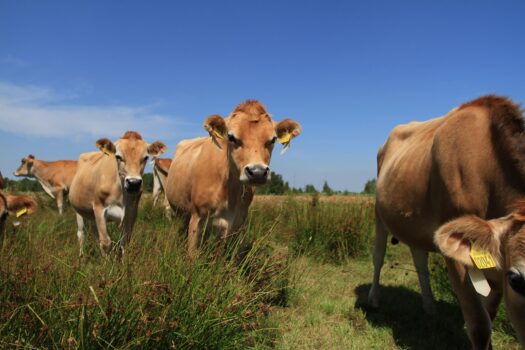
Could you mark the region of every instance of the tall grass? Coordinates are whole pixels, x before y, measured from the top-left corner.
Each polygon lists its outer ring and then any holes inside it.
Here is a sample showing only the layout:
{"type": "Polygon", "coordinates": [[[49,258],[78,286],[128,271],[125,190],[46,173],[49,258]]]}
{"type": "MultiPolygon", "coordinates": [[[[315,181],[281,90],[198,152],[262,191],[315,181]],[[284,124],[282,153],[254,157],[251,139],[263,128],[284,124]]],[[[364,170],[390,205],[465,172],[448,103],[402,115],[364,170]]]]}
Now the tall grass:
{"type": "MultiPolygon", "coordinates": [[[[271,339],[267,332],[266,316],[273,303],[282,303],[287,285],[287,258],[273,253],[267,239],[272,231],[247,232],[238,236],[226,247],[212,240],[205,245],[196,261],[190,263],[185,252],[185,238],[180,221],[169,222],[164,218],[162,209],[147,204],[141,209],[133,237],[122,262],[102,259],[91,234],[87,236],[86,258],[79,260],[74,215],[70,210],[61,218],[45,206],[37,215],[26,219],[14,234],[11,228],[1,250],[0,264],[0,347],[99,349],[104,348],[135,349],[202,348],[247,348],[271,339]],[[251,250],[239,264],[234,251],[248,235],[254,237],[251,250]]],[[[110,230],[114,240],[118,239],[117,227],[112,226],[110,230]]]]}

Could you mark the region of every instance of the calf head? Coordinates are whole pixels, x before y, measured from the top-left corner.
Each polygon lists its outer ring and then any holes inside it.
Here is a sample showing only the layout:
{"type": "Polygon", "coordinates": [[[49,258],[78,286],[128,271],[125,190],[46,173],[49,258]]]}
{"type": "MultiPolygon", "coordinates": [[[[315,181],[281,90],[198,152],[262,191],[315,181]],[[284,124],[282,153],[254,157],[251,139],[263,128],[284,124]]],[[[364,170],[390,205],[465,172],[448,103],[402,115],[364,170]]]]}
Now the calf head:
{"type": "Polygon", "coordinates": [[[124,189],[129,193],[137,193],[141,192],[142,186],[142,176],[149,157],[149,156],[156,157],[163,153],[166,149],[166,145],[158,140],[150,144],[144,141],[139,133],[132,131],[127,131],[119,140],[114,143],[106,138],[99,139],[96,143],[97,147],[108,156],[115,157],[118,170],[119,176],[124,185],[124,189]]]}
{"type": "Polygon", "coordinates": [[[437,230],[434,237],[434,241],[443,254],[469,267],[475,266],[470,256],[473,245],[490,254],[496,263],[496,269],[504,273],[503,283],[505,299],[509,316],[519,336],[521,343],[525,343],[525,321],[522,317],[525,313],[525,201],[515,206],[516,211],[508,216],[491,220],[486,220],[473,216],[465,216],[446,223],[437,230]]]}
{"type": "Polygon", "coordinates": [[[21,164],[17,170],[13,173],[16,176],[32,176],[33,174],[33,163],[35,159],[36,158],[32,155],[28,155],[27,157],[23,158],[22,157],[21,164]]]}
{"type": "Polygon", "coordinates": [[[280,122],[273,121],[263,105],[257,101],[249,100],[236,107],[230,116],[224,119],[218,115],[212,115],[205,120],[204,126],[218,147],[227,152],[231,167],[236,170],[242,183],[253,185],[264,184],[270,177],[270,170],[269,166],[272,152],[276,141],[287,147],[292,139],[301,133],[301,128],[298,123],[290,119],[285,119],[280,122]]]}

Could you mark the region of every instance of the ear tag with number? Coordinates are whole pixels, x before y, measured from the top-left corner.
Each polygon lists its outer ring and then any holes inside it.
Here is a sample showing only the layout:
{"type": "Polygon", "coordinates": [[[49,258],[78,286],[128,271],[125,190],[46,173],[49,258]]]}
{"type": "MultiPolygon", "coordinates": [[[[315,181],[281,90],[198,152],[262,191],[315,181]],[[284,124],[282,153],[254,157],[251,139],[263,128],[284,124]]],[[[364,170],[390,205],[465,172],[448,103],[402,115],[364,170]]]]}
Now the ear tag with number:
{"type": "Polygon", "coordinates": [[[278,142],[284,145],[289,143],[292,137],[292,134],[287,131],[282,135],[282,136],[278,138],[278,142]]]}
{"type": "Polygon", "coordinates": [[[470,254],[471,258],[478,269],[485,269],[492,268],[496,267],[496,263],[494,259],[491,254],[487,251],[480,248],[472,242],[471,247],[470,254]]]}
{"type": "Polygon", "coordinates": [[[214,130],[213,131],[214,136],[215,136],[220,139],[223,140],[224,140],[223,134],[222,136],[218,131],[214,130]]]}

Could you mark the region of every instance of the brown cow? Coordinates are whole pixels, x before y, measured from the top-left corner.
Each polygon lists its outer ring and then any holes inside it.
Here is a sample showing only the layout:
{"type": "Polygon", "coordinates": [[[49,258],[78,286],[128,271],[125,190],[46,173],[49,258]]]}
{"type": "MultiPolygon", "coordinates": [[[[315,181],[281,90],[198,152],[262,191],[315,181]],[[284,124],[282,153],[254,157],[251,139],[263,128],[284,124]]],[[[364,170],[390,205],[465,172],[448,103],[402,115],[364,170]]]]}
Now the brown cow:
{"type": "Polygon", "coordinates": [[[25,214],[29,215],[33,214],[37,209],[38,205],[34,199],[29,196],[25,195],[11,195],[4,193],[0,191],[1,194],[6,198],[8,211],[10,215],[15,215],[21,210],[25,209],[24,216],[25,214]]]}
{"type": "MultiPolygon", "coordinates": [[[[434,233],[444,222],[465,214],[473,214],[486,219],[498,218],[507,214],[509,205],[525,195],[525,151],[523,140],[525,128],[520,108],[509,99],[495,96],[486,96],[467,103],[441,117],[424,122],[416,122],[396,127],[378,153],[378,175],[376,195],[376,239],[374,251],[374,277],[368,300],[377,307],[380,270],[383,264],[388,231],[410,246],[421,286],[424,307],[427,312],[433,312],[434,304],[429,282],[427,263],[428,252],[437,250],[433,240],[434,233]]],[[[501,297],[501,291],[496,287],[482,305],[480,298],[469,281],[465,279],[465,266],[446,257],[450,278],[461,305],[469,336],[474,348],[485,349],[490,345],[491,323],[501,297]]]]}
{"type": "Polygon", "coordinates": [[[153,205],[156,205],[157,201],[161,194],[164,194],[164,199],[163,203],[166,210],[166,214],[169,216],[171,209],[165,194],[166,179],[167,179],[169,169],[173,159],[167,158],[156,158],[154,162],[153,173],[153,205]]]}
{"type": "MultiPolygon", "coordinates": [[[[444,255],[454,260],[456,265],[465,266],[469,269],[476,269],[470,256],[473,245],[489,254],[497,267],[480,270],[494,289],[493,293],[504,296],[508,316],[517,332],[520,343],[525,346],[525,202],[520,202],[515,206],[516,210],[513,214],[498,219],[484,220],[474,216],[465,216],[454,220],[442,226],[435,234],[435,243],[444,255]]],[[[496,315],[498,304],[493,304],[486,310],[492,318],[496,315]]],[[[484,320],[478,320],[479,326],[490,330],[491,325],[486,316],[484,320]]],[[[460,269],[463,274],[459,276],[461,280],[465,280],[464,269],[460,269]]],[[[483,300],[479,300],[477,307],[481,309],[483,300]]]]}
{"type": "Polygon", "coordinates": [[[80,256],[83,256],[84,228],[84,219],[94,220],[95,235],[98,239],[102,253],[105,257],[111,248],[111,240],[107,232],[106,221],[111,220],[118,222],[123,228],[123,235],[120,241],[120,248],[119,255],[123,254],[125,245],[131,236],[137,213],[138,206],[142,191],[142,176],[149,156],[157,157],[166,150],[166,146],[161,142],[157,141],[151,144],[146,143],[138,132],[128,131],[115,143],[105,138],[99,139],[96,144],[100,151],[81,154],[78,161],[78,170],[73,180],[69,195],[70,202],[77,213],[78,236],[80,248],[80,256]]]}
{"type": "Polygon", "coordinates": [[[178,144],[169,172],[166,185],[166,196],[173,209],[179,209],[191,214],[188,236],[188,252],[191,258],[195,257],[203,228],[209,215],[213,226],[217,228],[223,238],[237,231],[245,220],[254,192],[254,185],[264,184],[270,177],[269,163],[276,139],[287,147],[291,140],[301,132],[301,126],[290,118],[279,122],[273,121],[263,105],[257,101],[250,100],[237,106],[229,117],[223,118],[217,115],[212,115],[205,120],[204,127],[210,133],[210,138],[199,138],[183,141],[178,144]]]}
{"type": "Polygon", "coordinates": [[[64,197],[68,192],[77,168],[77,161],[67,160],[61,160],[49,162],[35,159],[34,155],[28,155],[27,157],[22,159],[20,167],[14,172],[14,176],[22,176],[33,177],[37,179],[47,194],[53,198],[56,198],[57,206],[60,214],[63,214],[63,203],[64,197]]]}

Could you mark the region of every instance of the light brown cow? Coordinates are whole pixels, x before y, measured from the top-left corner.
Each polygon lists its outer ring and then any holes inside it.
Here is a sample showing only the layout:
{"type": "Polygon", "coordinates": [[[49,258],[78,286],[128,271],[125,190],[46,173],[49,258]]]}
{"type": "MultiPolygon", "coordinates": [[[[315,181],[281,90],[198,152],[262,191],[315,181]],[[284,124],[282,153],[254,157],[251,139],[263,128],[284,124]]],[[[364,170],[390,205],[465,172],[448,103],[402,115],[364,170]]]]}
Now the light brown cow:
{"type": "MultiPolygon", "coordinates": [[[[444,255],[454,260],[456,265],[465,266],[469,269],[477,269],[470,256],[473,245],[490,254],[497,268],[479,269],[493,289],[492,293],[503,294],[506,305],[507,314],[516,330],[520,343],[525,346],[525,202],[520,202],[515,205],[516,211],[512,214],[501,218],[490,220],[484,220],[474,216],[465,216],[454,220],[442,226],[435,234],[435,243],[444,255]]],[[[487,312],[492,318],[496,314],[498,304],[488,305],[487,312]]],[[[481,319],[476,321],[484,328],[490,330],[491,325],[486,317],[485,322],[481,319]]],[[[464,269],[459,269],[463,274],[459,276],[461,281],[468,278],[464,274],[464,269]]],[[[477,308],[482,308],[480,299],[477,308]]],[[[475,311],[471,313],[475,315],[475,311]]]]}
{"type": "MultiPolygon", "coordinates": [[[[525,151],[523,140],[525,128],[520,108],[508,99],[494,96],[486,96],[467,103],[441,117],[424,122],[416,122],[396,127],[378,153],[378,175],[376,195],[376,238],[374,250],[374,276],[368,302],[377,307],[380,270],[383,264],[388,232],[410,246],[421,286],[424,307],[427,312],[433,312],[434,304],[429,282],[427,263],[428,252],[437,250],[433,240],[434,233],[444,222],[465,214],[473,214],[486,219],[498,218],[507,214],[509,205],[525,194],[525,151]]],[[[496,287],[485,301],[483,308],[481,299],[465,276],[465,265],[446,258],[452,284],[460,301],[470,339],[475,349],[485,349],[490,345],[491,321],[501,298],[501,291],[496,287]]]]}
{"type": "Polygon", "coordinates": [[[167,217],[170,217],[171,208],[165,194],[166,179],[167,179],[169,169],[172,162],[172,158],[156,158],[154,162],[153,173],[153,205],[157,205],[156,204],[161,194],[164,194],[164,199],[163,204],[165,208],[167,217]]]}
{"type": "Polygon", "coordinates": [[[6,193],[0,191],[0,192],[5,198],[7,202],[7,208],[10,215],[16,215],[20,211],[25,209],[24,214],[30,215],[34,213],[38,209],[38,205],[35,200],[31,197],[26,195],[10,195],[6,193]]]}
{"type": "Polygon", "coordinates": [[[250,100],[237,106],[229,117],[223,119],[218,115],[212,115],[205,120],[204,125],[211,137],[181,141],[178,145],[169,172],[166,185],[166,195],[171,206],[176,211],[180,209],[191,214],[188,237],[188,252],[191,258],[195,257],[203,228],[208,216],[213,226],[217,228],[223,238],[237,231],[245,220],[254,192],[254,185],[264,184],[270,177],[270,159],[276,139],[287,147],[291,140],[301,132],[301,126],[290,118],[279,122],[273,121],[263,105],[257,101],[250,100]]]}
{"type": "Polygon", "coordinates": [[[14,172],[14,176],[23,176],[36,178],[47,194],[56,200],[59,212],[61,215],[63,212],[63,207],[64,195],[67,195],[77,168],[77,161],[67,160],[61,160],[49,162],[35,159],[34,155],[28,155],[27,157],[22,159],[20,167],[14,172]]]}
{"type": "Polygon", "coordinates": [[[107,232],[107,220],[117,221],[123,227],[123,234],[120,243],[119,255],[123,254],[125,245],[131,236],[137,213],[138,206],[142,191],[142,175],[149,156],[157,157],[166,150],[166,146],[161,142],[157,141],[151,144],[146,143],[138,132],[128,131],[115,143],[105,138],[99,139],[96,144],[100,151],[81,154],[79,158],[78,169],[72,183],[69,195],[70,202],[77,213],[78,236],[80,248],[80,256],[83,256],[84,230],[84,219],[94,220],[95,235],[98,239],[102,253],[105,257],[111,249],[111,240],[107,232]]]}

